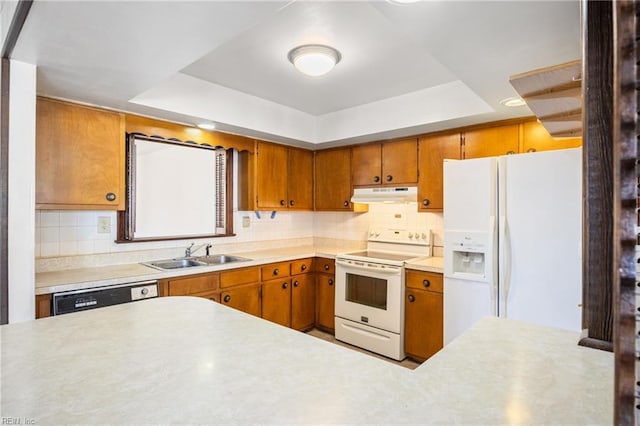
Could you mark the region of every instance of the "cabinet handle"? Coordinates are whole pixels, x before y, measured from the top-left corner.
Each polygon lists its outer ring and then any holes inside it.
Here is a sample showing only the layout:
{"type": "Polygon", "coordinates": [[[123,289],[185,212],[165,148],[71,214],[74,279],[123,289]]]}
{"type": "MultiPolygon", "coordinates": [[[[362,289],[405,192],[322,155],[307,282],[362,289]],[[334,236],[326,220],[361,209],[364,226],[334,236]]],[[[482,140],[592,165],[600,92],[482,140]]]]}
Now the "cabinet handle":
{"type": "Polygon", "coordinates": [[[343,205],[345,206],[343,207],[349,207],[349,201],[344,201],[343,205]]]}
{"type": "Polygon", "coordinates": [[[422,205],[426,207],[427,206],[430,204],[430,200],[428,199],[423,199],[422,201],[422,205]]]}
{"type": "Polygon", "coordinates": [[[515,154],[515,151],[511,150],[509,152],[508,150],[506,154],[508,155],[512,155],[515,154]]]}
{"type": "Polygon", "coordinates": [[[282,288],[285,289],[287,289],[288,285],[289,284],[285,282],[285,283],[282,284],[282,288]]]}
{"type": "Polygon", "coordinates": [[[532,152],[536,152],[536,149],[534,148],[530,148],[526,151],[530,153],[532,152]]]}
{"type": "Polygon", "coordinates": [[[374,176],[373,181],[377,183],[378,182],[380,181],[380,177],[378,176],[374,176]]]}
{"type": "Polygon", "coordinates": [[[391,182],[393,178],[392,175],[387,175],[386,177],[386,181],[389,182],[391,182]]]}
{"type": "Polygon", "coordinates": [[[330,268],[331,267],[327,264],[324,265],[324,270],[329,270],[330,268]]]}
{"type": "Polygon", "coordinates": [[[329,285],[332,286],[333,286],[334,282],[333,279],[329,279],[328,282],[329,285]]]}
{"type": "Polygon", "coordinates": [[[108,192],[105,197],[107,201],[115,201],[116,199],[116,194],[111,192],[108,192]]]}
{"type": "Polygon", "coordinates": [[[428,279],[424,279],[426,280],[423,280],[423,286],[426,288],[430,286],[430,281],[428,279]]]}
{"type": "Polygon", "coordinates": [[[415,300],[415,296],[411,294],[407,296],[409,297],[408,298],[409,302],[413,303],[415,300]]]}
{"type": "Polygon", "coordinates": [[[301,271],[304,271],[308,268],[307,267],[304,263],[301,267],[301,271]]]}
{"type": "Polygon", "coordinates": [[[223,301],[227,303],[231,300],[231,296],[229,295],[225,295],[223,300],[225,300],[223,301]]]}
{"type": "Polygon", "coordinates": [[[273,275],[277,276],[279,274],[279,270],[277,268],[273,270],[273,275]]]}
{"type": "Polygon", "coordinates": [[[289,206],[294,206],[294,200],[290,200],[289,204],[291,205],[289,206]]]}
{"type": "Polygon", "coordinates": [[[286,202],[285,204],[285,200],[280,200],[280,204],[281,206],[285,206],[286,202]]]}
{"type": "Polygon", "coordinates": [[[298,287],[299,285],[299,281],[294,281],[294,287],[298,287]]]}

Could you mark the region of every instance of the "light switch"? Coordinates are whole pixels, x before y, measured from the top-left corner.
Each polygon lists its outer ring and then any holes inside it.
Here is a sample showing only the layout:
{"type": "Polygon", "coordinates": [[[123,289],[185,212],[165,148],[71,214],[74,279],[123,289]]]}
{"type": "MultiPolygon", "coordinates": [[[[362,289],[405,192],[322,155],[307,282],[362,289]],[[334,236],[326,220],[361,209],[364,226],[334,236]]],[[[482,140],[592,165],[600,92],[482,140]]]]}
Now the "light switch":
{"type": "Polygon", "coordinates": [[[111,232],[111,224],[110,217],[98,217],[97,233],[102,234],[107,234],[111,232]]]}

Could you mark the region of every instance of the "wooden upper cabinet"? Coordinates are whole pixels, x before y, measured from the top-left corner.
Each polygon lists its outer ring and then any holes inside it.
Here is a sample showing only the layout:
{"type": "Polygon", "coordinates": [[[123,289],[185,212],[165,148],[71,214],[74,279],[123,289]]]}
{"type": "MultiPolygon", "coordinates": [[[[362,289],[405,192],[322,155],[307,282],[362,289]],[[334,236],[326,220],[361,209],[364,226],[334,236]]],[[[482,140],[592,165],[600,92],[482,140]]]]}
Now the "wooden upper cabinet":
{"type": "Polygon", "coordinates": [[[514,154],[519,152],[519,124],[486,128],[463,132],[463,158],[467,159],[496,156],[514,154]]]}
{"type": "Polygon", "coordinates": [[[419,159],[420,175],[418,185],[418,203],[419,211],[443,211],[443,163],[444,159],[461,159],[461,146],[460,133],[453,133],[453,134],[424,137],[420,139],[419,146],[419,159]]]}
{"type": "Polygon", "coordinates": [[[287,182],[288,154],[287,147],[280,145],[258,142],[256,153],[256,178],[257,200],[256,204],[258,209],[277,209],[286,208],[287,204],[287,182]]]}
{"type": "Polygon", "coordinates": [[[315,184],[314,188],[315,210],[321,211],[342,210],[351,210],[352,207],[350,201],[352,189],[351,188],[351,148],[334,149],[315,152],[315,184]]]}
{"type": "Polygon", "coordinates": [[[377,185],[382,183],[382,144],[371,144],[352,146],[352,182],[354,186],[358,186],[377,185]]]}
{"type": "Polygon", "coordinates": [[[287,181],[288,209],[313,210],[313,166],[314,168],[313,152],[301,149],[288,148],[288,176],[287,181]]]}
{"type": "Polygon", "coordinates": [[[400,184],[416,184],[418,181],[418,138],[409,138],[402,140],[387,142],[382,145],[382,183],[391,185],[400,184]]]}
{"type": "Polygon", "coordinates": [[[531,121],[522,123],[522,136],[521,153],[554,150],[559,149],[574,148],[582,146],[582,137],[562,138],[552,138],[543,125],[536,121],[531,121]]]}
{"type": "Polygon", "coordinates": [[[36,106],[36,209],[74,209],[123,210],[125,205],[125,187],[124,170],[125,142],[124,119],[122,114],[39,97],[36,106]]]}

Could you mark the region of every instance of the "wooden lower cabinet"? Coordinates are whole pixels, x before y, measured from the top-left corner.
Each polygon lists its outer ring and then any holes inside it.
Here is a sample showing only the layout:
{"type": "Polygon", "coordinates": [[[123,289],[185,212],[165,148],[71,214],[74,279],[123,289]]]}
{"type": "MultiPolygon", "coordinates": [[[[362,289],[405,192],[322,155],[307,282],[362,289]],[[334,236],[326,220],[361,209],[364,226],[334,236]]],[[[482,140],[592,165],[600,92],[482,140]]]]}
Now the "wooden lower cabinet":
{"type": "Polygon", "coordinates": [[[442,274],[426,272],[407,270],[406,274],[405,317],[405,351],[408,357],[423,361],[429,358],[443,347],[443,305],[442,274]]]}
{"type": "Polygon", "coordinates": [[[246,285],[231,288],[220,292],[220,303],[233,308],[255,316],[260,317],[262,312],[261,305],[261,286],[258,282],[254,284],[246,285]]]}
{"type": "Polygon", "coordinates": [[[335,333],[335,260],[327,258],[315,258],[316,283],[316,321],[315,325],[317,328],[327,332],[335,333]]]}
{"type": "Polygon", "coordinates": [[[262,283],[262,318],[287,327],[291,327],[291,278],[285,278],[266,281],[262,283]]]}
{"type": "Polygon", "coordinates": [[[209,293],[217,290],[219,283],[219,273],[211,273],[208,274],[193,276],[182,278],[169,279],[167,288],[168,296],[197,295],[200,293],[209,293]]]}
{"type": "Polygon", "coordinates": [[[36,295],[35,300],[35,315],[36,319],[48,317],[52,315],[52,294],[43,294],[41,295],[36,295]]]}
{"type": "Polygon", "coordinates": [[[306,274],[294,275],[291,279],[291,328],[298,330],[305,330],[313,328],[315,321],[315,282],[313,274],[304,273],[306,274]]]}

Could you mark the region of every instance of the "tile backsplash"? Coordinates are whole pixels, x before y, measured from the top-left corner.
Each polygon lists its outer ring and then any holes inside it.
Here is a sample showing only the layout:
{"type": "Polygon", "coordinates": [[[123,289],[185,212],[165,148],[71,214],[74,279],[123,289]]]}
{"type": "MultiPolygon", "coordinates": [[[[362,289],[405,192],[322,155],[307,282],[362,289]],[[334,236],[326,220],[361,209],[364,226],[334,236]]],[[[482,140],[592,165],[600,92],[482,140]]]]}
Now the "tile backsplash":
{"type": "MultiPolygon", "coordinates": [[[[269,242],[269,241],[295,239],[302,240],[315,237],[339,240],[365,241],[369,227],[380,227],[417,230],[432,229],[434,233],[434,245],[442,246],[442,231],[443,223],[441,214],[417,213],[415,204],[370,204],[369,212],[359,214],[347,212],[278,212],[272,217],[271,212],[256,212],[234,211],[234,222],[235,236],[214,240],[214,244],[269,242]]],[[[195,239],[137,243],[115,243],[117,226],[117,214],[112,211],[72,211],[38,210],[36,214],[36,258],[42,258],[124,252],[169,248],[185,247],[195,239]]]]}

